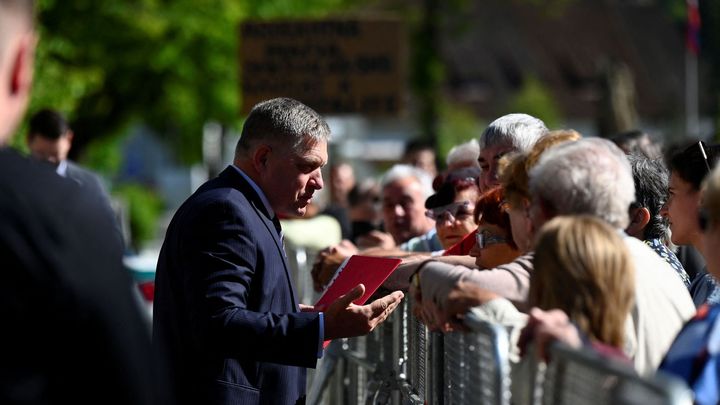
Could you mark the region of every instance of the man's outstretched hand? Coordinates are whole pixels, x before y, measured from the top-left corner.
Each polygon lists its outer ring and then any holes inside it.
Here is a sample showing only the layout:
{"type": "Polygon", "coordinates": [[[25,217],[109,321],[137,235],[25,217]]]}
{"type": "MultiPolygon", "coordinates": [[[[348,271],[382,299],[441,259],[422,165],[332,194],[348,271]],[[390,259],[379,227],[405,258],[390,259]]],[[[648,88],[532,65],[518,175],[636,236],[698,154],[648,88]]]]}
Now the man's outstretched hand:
{"type": "MultiPolygon", "coordinates": [[[[353,301],[363,296],[365,289],[364,285],[360,284],[330,304],[324,309],[325,335],[325,340],[366,335],[386,319],[395,309],[399,304],[404,296],[402,292],[396,291],[365,305],[354,305],[353,301]]],[[[323,310],[318,308],[314,309],[323,310]]]]}

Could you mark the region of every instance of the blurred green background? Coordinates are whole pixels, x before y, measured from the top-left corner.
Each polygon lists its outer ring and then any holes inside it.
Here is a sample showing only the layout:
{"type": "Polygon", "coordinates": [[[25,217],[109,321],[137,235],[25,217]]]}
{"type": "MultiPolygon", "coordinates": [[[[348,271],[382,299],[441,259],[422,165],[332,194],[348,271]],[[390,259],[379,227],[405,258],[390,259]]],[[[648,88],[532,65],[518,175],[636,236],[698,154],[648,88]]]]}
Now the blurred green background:
{"type": "MultiPolygon", "coordinates": [[[[484,125],[498,115],[482,116],[474,107],[451,95],[453,73],[442,45],[473,30],[475,21],[463,17],[482,7],[483,1],[456,0],[380,1],[337,0],[137,0],[115,1],[72,0],[38,0],[40,40],[37,55],[34,91],[28,115],[44,107],[56,108],[66,114],[76,135],[71,157],[100,173],[108,181],[113,195],[125,201],[136,248],[155,237],[157,221],[167,207],[155,184],[118,175],[126,159],[124,145],[133,128],[140,126],[155,134],[179,165],[190,165],[202,161],[202,131],[209,121],[238,132],[242,122],[238,58],[240,44],[239,25],[242,21],[387,14],[402,18],[407,26],[410,50],[408,83],[410,112],[406,119],[414,123],[417,135],[433,144],[441,157],[454,145],[478,136],[484,125]]],[[[705,137],[717,138],[718,111],[720,106],[720,2],[700,0],[702,21],[700,58],[702,74],[702,113],[715,123],[705,137]]],[[[522,80],[496,107],[495,112],[521,111],[538,116],[552,128],[568,124],[569,120],[551,86],[535,71],[521,71],[522,80]]],[[[610,1],[592,0],[506,0],[511,6],[562,21],[568,10],[596,3],[645,4],[663,13],[669,30],[673,30],[682,41],[687,12],[685,0],[610,1]]],[[[24,125],[13,141],[14,146],[24,150],[24,125]]]]}

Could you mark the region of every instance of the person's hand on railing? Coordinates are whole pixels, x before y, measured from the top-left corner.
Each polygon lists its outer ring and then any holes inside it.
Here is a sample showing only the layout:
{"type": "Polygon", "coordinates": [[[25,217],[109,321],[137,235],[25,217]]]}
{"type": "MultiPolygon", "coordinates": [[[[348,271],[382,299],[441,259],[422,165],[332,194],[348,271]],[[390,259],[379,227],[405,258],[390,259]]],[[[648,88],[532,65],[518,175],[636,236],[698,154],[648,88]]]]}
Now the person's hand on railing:
{"type": "Polygon", "coordinates": [[[561,342],[573,348],[580,348],[583,344],[581,336],[575,325],[571,322],[566,313],[558,309],[544,311],[538,308],[532,308],[529,313],[529,318],[526,327],[522,330],[518,343],[518,347],[522,356],[528,353],[530,345],[535,346],[535,352],[540,360],[549,361],[548,357],[550,345],[555,342],[561,342]]]}
{"type": "Polygon", "coordinates": [[[473,283],[461,281],[456,284],[444,301],[443,305],[439,305],[431,300],[427,299],[423,299],[421,287],[419,283],[419,277],[415,275],[411,284],[410,292],[413,299],[414,309],[413,308],[414,315],[432,331],[437,331],[448,332],[454,330],[468,331],[468,329],[463,322],[463,317],[471,308],[491,300],[499,297],[498,295],[490,291],[484,289],[473,283]]]}
{"type": "Polygon", "coordinates": [[[450,292],[445,302],[441,312],[439,321],[443,323],[443,329],[446,331],[456,330],[465,331],[469,331],[463,320],[466,313],[472,308],[494,299],[499,298],[499,295],[487,290],[472,282],[460,281],[450,292]]]}

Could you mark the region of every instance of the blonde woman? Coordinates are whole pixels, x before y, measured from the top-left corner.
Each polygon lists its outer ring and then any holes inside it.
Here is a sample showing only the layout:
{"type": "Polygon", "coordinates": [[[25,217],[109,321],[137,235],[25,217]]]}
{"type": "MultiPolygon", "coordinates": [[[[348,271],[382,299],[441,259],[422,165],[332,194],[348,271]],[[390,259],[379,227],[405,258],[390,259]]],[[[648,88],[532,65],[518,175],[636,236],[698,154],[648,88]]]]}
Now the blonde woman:
{"type": "Polygon", "coordinates": [[[529,304],[543,310],[559,309],[566,313],[569,319],[592,341],[600,342],[621,349],[625,332],[625,323],[634,299],[635,284],[634,271],[629,252],[617,231],[603,221],[590,216],[569,216],[554,218],[542,228],[537,241],[534,263],[535,267],[530,286],[529,304]]]}
{"type": "Polygon", "coordinates": [[[635,287],[635,276],[630,254],[626,247],[620,234],[609,225],[594,217],[581,215],[557,217],[545,224],[539,232],[535,248],[534,269],[530,283],[529,304],[533,307],[528,316],[519,312],[509,301],[487,292],[483,294],[486,302],[472,309],[476,316],[508,326],[522,354],[528,344],[537,345],[537,353],[545,358],[545,347],[548,342],[557,339],[576,347],[581,346],[583,339],[594,348],[622,357],[621,350],[624,343],[625,323],[634,301],[635,287]],[[524,327],[519,336],[517,332],[524,327]]]}

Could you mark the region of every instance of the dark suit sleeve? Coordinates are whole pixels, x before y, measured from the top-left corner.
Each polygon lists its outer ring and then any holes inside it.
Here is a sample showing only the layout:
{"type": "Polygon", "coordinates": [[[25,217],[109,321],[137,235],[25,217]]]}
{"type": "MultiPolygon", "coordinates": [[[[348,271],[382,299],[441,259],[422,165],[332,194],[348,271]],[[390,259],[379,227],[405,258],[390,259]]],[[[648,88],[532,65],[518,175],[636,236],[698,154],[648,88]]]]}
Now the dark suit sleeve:
{"type": "Polygon", "coordinates": [[[193,335],[211,351],[219,351],[226,356],[313,368],[316,364],[319,335],[319,315],[315,313],[299,313],[292,295],[281,256],[272,237],[251,207],[241,207],[224,200],[204,209],[205,215],[199,216],[180,238],[180,255],[188,261],[184,288],[194,310],[190,312],[193,335]]]}

